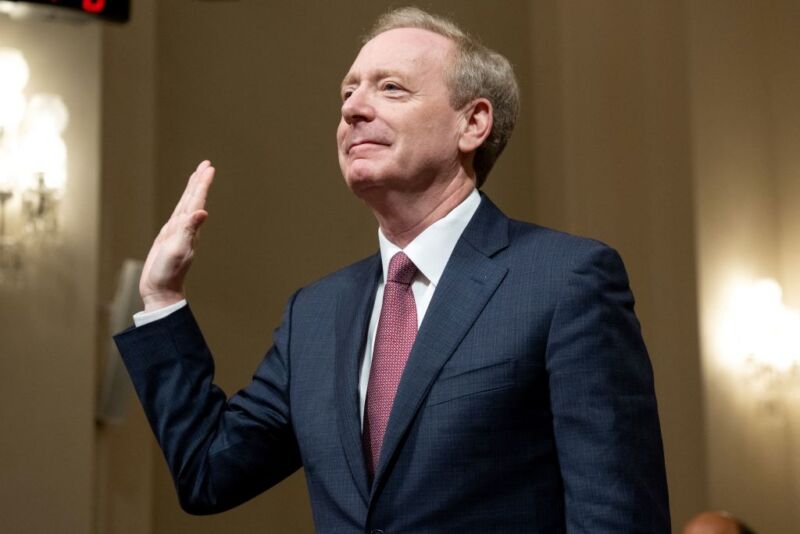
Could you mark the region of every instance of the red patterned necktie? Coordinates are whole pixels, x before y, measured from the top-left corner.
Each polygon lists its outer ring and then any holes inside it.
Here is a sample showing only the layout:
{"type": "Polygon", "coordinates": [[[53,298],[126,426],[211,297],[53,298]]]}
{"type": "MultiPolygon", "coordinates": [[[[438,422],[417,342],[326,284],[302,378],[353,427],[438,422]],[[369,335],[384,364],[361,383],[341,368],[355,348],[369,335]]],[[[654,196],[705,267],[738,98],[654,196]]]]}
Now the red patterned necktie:
{"type": "Polygon", "coordinates": [[[392,258],[389,265],[387,279],[384,290],[383,301],[374,344],[373,357],[368,381],[363,434],[364,448],[369,474],[373,476],[377,467],[384,436],[393,403],[402,374],[417,333],[417,317],[415,301],[411,287],[411,280],[418,269],[403,252],[398,252],[392,258]]]}

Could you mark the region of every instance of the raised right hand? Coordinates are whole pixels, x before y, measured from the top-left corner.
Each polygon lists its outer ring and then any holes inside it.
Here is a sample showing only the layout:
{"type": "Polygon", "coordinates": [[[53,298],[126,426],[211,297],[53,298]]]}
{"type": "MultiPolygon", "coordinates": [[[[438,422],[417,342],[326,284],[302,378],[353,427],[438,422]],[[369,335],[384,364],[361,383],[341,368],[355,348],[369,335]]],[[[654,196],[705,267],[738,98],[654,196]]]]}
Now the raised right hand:
{"type": "Polygon", "coordinates": [[[208,216],[205,206],[208,191],[214,177],[215,170],[209,161],[202,161],[191,176],[185,189],[169,220],[164,225],[155,240],[146,259],[139,285],[139,289],[146,311],[154,311],[184,299],[184,279],[194,257],[194,244],[198,229],[208,216]]]}

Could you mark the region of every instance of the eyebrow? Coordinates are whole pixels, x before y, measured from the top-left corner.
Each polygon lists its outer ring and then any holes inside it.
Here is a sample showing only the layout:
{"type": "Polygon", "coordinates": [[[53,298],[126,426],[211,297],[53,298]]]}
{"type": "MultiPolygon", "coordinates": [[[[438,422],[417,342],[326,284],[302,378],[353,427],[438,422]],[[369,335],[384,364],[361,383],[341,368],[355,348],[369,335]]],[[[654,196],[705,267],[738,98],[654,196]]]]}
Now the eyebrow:
{"type": "MultiPolygon", "coordinates": [[[[372,72],[369,78],[376,80],[394,76],[405,77],[405,72],[401,69],[384,69],[383,68],[372,72]]],[[[359,81],[360,77],[353,73],[348,73],[342,81],[340,87],[343,88],[348,85],[356,84],[359,81]]]]}

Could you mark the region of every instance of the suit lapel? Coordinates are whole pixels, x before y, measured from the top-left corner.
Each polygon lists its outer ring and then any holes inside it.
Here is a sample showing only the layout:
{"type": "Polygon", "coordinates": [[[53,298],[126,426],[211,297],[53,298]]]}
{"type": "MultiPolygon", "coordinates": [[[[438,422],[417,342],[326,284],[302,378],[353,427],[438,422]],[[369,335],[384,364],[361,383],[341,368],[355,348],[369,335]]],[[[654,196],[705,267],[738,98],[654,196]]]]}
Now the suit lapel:
{"type": "Polygon", "coordinates": [[[361,431],[358,384],[359,376],[359,366],[361,361],[376,290],[381,268],[380,254],[377,254],[367,260],[363,269],[352,276],[348,281],[348,285],[342,290],[337,303],[336,330],[336,347],[335,384],[337,408],[338,426],[341,441],[350,470],[359,491],[366,505],[368,498],[368,482],[361,440],[361,431]]]}
{"type": "Polygon", "coordinates": [[[424,318],[398,388],[382,446],[381,455],[372,490],[372,496],[379,489],[388,465],[413,420],[438,373],[471,327],[505,276],[508,269],[490,257],[508,245],[508,219],[484,196],[481,205],[459,240],[450,258],[424,318]]]}

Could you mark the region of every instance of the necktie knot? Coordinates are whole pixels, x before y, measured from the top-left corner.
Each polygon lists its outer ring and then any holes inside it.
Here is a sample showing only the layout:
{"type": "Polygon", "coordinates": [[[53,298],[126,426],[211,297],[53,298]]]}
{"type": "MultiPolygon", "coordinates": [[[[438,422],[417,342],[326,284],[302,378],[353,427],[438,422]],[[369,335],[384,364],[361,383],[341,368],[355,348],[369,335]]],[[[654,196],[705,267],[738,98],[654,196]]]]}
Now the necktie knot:
{"type": "Polygon", "coordinates": [[[402,252],[398,252],[391,258],[388,270],[387,280],[393,282],[409,285],[417,269],[413,262],[402,252]]]}

